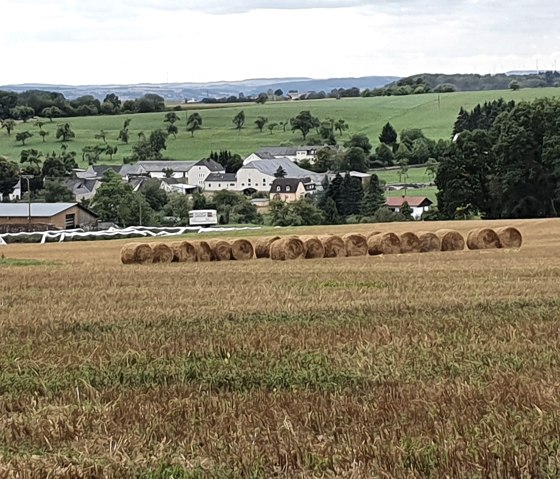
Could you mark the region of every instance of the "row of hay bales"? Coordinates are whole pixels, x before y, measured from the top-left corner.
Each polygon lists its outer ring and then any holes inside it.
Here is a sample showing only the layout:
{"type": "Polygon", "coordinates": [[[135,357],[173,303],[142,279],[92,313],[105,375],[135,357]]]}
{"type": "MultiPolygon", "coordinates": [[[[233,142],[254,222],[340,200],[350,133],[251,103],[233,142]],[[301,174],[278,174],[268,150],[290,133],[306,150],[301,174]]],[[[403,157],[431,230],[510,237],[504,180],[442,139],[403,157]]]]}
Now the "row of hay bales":
{"type": "Polygon", "coordinates": [[[469,232],[466,239],[457,231],[444,229],[433,232],[382,233],[377,231],[367,234],[349,233],[342,236],[333,235],[313,236],[276,236],[251,239],[192,241],[177,241],[169,243],[131,243],[124,246],[121,252],[121,259],[124,264],[149,263],[227,261],[232,260],[248,260],[254,258],[270,258],[274,260],[285,260],[358,256],[387,254],[418,253],[441,251],[459,251],[464,249],[466,244],[469,249],[512,248],[520,248],[522,243],[521,233],[514,227],[506,227],[495,230],[488,228],[477,229],[469,232]]]}

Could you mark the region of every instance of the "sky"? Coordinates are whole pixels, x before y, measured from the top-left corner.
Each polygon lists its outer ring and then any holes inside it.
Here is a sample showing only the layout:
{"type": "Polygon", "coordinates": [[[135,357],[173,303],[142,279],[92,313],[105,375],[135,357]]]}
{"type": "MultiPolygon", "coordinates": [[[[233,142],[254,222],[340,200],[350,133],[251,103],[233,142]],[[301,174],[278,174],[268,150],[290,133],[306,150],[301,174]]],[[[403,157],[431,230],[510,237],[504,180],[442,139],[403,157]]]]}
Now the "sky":
{"type": "Polygon", "coordinates": [[[382,75],[405,76],[420,73],[497,73],[514,70],[554,69],[557,61],[560,69],[560,2],[554,0],[0,0],[0,49],[1,55],[0,84],[45,83],[68,85],[228,81],[255,78],[304,77],[319,78],[382,75]]]}

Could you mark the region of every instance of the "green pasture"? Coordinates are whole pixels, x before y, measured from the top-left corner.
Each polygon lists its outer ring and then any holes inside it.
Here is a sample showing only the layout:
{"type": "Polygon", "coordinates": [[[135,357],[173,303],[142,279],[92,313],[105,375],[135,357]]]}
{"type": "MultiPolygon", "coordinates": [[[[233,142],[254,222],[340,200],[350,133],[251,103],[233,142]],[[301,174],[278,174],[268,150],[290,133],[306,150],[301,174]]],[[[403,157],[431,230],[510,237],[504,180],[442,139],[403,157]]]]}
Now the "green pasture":
{"type": "MultiPolygon", "coordinates": [[[[181,119],[177,124],[180,131],[176,138],[169,137],[165,157],[178,160],[197,160],[208,156],[211,151],[226,149],[245,156],[263,146],[283,146],[304,144],[300,132],[284,131],[278,125],[271,135],[266,128],[261,134],[256,128],[254,122],[258,115],[267,117],[270,123],[287,121],[303,110],[310,110],[312,114],[321,118],[345,119],[350,128],[336,139],[342,143],[355,133],[365,133],[375,145],[382,126],[390,121],[399,133],[404,128],[421,128],[426,136],[435,139],[450,137],[453,124],[460,107],[470,109],[479,103],[501,98],[518,101],[557,95],[560,90],[553,88],[541,88],[516,91],[494,91],[415,95],[398,97],[331,99],[306,101],[270,102],[263,105],[253,104],[227,105],[207,107],[199,105],[184,105],[189,110],[177,112],[181,119]],[[194,138],[186,130],[186,116],[193,111],[198,111],[203,117],[203,129],[194,133],[194,138]],[[239,132],[234,129],[232,119],[239,110],[244,110],[246,117],[245,127],[239,132]]],[[[81,117],[56,120],[43,126],[49,133],[44,143],[38,133],[38,128],[31,119],[27,124],[19,123],[9,137],[4,129],[0,131],[0,154],[17,161],[23,148],[35,148],[46,153],[60,148],[61,142],[55,139],[56,126],[58,122],[69,122],[75,134],[75,138],[67,143],[69,149],[77,152],[80,162],[82,147],[102,142],[94,137],[101,130],[107,131],[107,143],[118,146],[118,152],[113,158],[113,163],[121,163],[124,157],[130,155],[139,133],[143,132],[147,135],[156,128],[164,128],[164,112],[156,113],[109,116],[81,117]],[[129,145],[117,141],[118,132],[126,118],[131,118],[129,145]],[[27,130],[34,134],[23,147],[15,139],[16,133],[27,130]]],[[[412,168],[409,172],[409,181],[425,181],[412,179],[412,168]]],[[[104,154],[101,163],[111,163],[104,154]]],[[[313,140],[314,134],[310,133],[309,140],[313,140]]]]}
{"type": "Polygon", "coordinates": [[[413,168],[415,167],[409,167],[407,173],[407,178],[403,175],[399,176],[399,169],[374,170],[373,172],[382,180],[387,184],[404,183],[428,183],[434,180],[427,174],[425,167],[413,168]]]}

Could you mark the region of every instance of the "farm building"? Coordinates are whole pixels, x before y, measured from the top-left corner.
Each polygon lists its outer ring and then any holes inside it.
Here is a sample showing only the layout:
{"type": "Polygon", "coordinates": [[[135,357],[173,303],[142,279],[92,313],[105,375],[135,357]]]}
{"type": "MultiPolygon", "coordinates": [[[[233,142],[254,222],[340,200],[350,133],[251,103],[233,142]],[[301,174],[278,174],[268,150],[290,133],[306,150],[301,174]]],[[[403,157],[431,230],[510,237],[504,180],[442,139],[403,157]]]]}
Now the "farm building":
{"type": "Polygon", "coordinates": [[[77,203],[29,203],[0,203],[0,232],[15,232],[28,230],[30,222],[32,230],[37,231],[52,229],[70,229],[79,227],[92,228],[97,226],[98,216],[94,213],[77,203]]]}
{"type": "Polygon", "coordinates": [[[412,215],[415,220],[420,219],[422,215],[425,211],[429,211],[432,204],[432,202],[429,198],[425,197],[401,196],[403,197],[388,197],[385,206],[391,210],[396,212],[400,212],[400,210],[405,202],[412,208],[412,215]]]}

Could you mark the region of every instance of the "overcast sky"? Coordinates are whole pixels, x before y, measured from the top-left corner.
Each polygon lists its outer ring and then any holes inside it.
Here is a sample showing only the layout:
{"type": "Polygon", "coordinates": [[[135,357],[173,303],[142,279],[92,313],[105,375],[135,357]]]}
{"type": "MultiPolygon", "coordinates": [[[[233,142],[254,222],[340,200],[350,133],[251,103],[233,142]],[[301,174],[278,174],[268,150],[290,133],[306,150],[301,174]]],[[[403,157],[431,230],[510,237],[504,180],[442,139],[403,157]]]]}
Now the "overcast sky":
{"type": "Polygon", "coordinates": [[[560,1],[550,0],[0,0],[0,50],[1,54],[0,83],[52,83],[75,84],[211,81],[295,76],[319,78],[376,75],[407,75],[424,72],[457,73],[496,73],[509,70],[534,69],[553,69],[557,60],[560,69],[560,1]]]}

